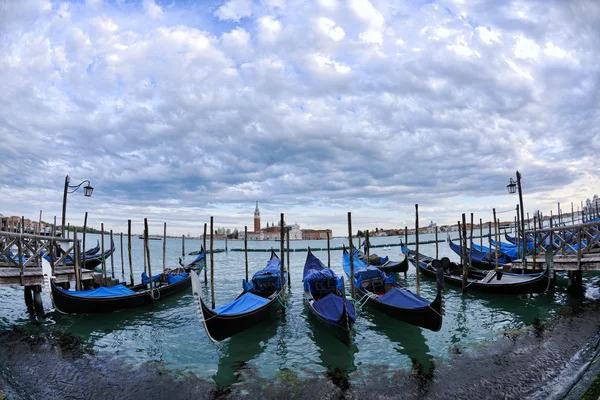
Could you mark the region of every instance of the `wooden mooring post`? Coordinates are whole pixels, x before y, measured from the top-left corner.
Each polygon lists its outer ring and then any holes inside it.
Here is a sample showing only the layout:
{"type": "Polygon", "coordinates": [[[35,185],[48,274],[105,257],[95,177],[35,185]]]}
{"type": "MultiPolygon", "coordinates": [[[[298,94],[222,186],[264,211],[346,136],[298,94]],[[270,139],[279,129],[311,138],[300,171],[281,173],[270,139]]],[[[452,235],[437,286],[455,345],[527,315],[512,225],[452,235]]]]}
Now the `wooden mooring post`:
{"type": "Polygon", "coordinates": [[[128,256],[130,275],[130,282],[132,286],[134,284],[134,280],[132,262],[132,255],[131,246],[132,248],[131,239],[131,221],[129,218],[128,223],[128,256]]]}
{"type": "Polygon", "coordinates": [[[415,239],[416,253],[415,257],[416,263],[416,292],[417,296],[420,296],[420,278],[419,255],[419,223],[418,204],[415,204],[415,239]]]}
{"type": "Polygon", "coordinates": [[[331,260],[330,253],[330,235],[329,231],[326,232],[327,236],[327,248],[328,262],[327,264],[328,268],[331,268],[330,261],[331,260]]]}
{"type": "Polygon", "coordinates": [[[247,239],[247,235],[248,231],[247,230],[247,226],[245,226],[244,244],[245,262],[245,279],[247,283],[249,279],[248,266],[248,252],[247,239]]]}
{"type": "Polygon", "coordinates": [[[214,281],[214,265],[213,242],[213,216],[211,216],[210,219],[210,266],[211,284],[210,282],[211,290],[211,298],[212,304],[211,302],[212,307],[210,308],[214,309],[215,307],[214,281]]]}
{"type": "MultiPolygon", "coordinates": [[[[204,264],[205,262],[204,271],[204,283],[207,284],[207,269],[208,269],[206,257],[207,251],[206,243],[207,227],[207,223],[204,223],[203,239],[204,257],[204,264]]],[[[212,250],[211,253],[212,255],[212,250]]]]}
{"type": "Polygon", "coordinates": [[[355,294],[354,270],[353,250],[352,235],[352,231],[351,212],[348,212],[348,228],[349,250],[350,272],[350,278],[349,276],[351,291],[351,297],[354,298],[355,294]]]}
{"type": "Polygon", "coordinates": [[[114,244],[113,235],[113,231],[111,228],[110,233],[110,238],[111,254],[111,258],[110,256],[111,262],[111,278],[113,279],[115,278],[114,263],[114,244]]]}
{"type": "Polygon", "coordinates": [[[285,281],[285,259],[284,246],[285,230],[284,213],[280,213],[280,252],[281,256],[280,263],[280,282],[281,286],[282,300],[285,300],[286,296],[285,281]]]}

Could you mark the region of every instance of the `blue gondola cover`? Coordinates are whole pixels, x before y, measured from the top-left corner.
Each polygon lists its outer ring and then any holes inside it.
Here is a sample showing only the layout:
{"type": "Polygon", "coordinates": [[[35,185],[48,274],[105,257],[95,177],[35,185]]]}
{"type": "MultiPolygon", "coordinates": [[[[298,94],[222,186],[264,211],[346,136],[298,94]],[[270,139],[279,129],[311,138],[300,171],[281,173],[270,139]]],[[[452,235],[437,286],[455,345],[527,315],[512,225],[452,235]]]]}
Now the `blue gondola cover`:
{"type": "Polygon", "coordinates": [[[122,284],[109,287],[101,287],[96,289],[90,290],[77,291],[65,290],[59,287],[56,287],[61,291],[67,293],[72,296],[82,297],[89,298],[105,298],[126,296],[131,295],[136,293],[123,285],[122,284]]]}
{"type": "MultiPolygon", "coordinates": [[[[147,284],[150,282],[149,277],[146,273],[147,272],[142,272],[141,276],[142,282],[143,284],[147,284]]],[[[153,275],[152,280],[153,282],[157,282],[162,274],[158,273],[160,274],[153,275]]]]}
{"type": "Polygon", "coordinates": [[[412,309],[413,308],[419,308],[428,306],[430,302],[413,293],[406,290],[400,290],[397,288],[393,288],[384,295],[378,298],[378,300],[383,303],[393,305],[399,307],[412,309]]]}
{"type": "Polygon", "coordinates": [[[280,271],[280,260],[277,258],[271,258],[268,262],[265,268],[255,273],[251,279],[252,289],[255,293],[269,292],[273,290],[273,286],[276,286],[276,290],[281,290],[280,271]]]}
{"type": "MultiPolygon", "coordinates": [[[[314,302],[313,305],[320,315],[329,321],[335,323],[339,321],[343,313],[343,301],[341,297],[334,294],[329,294],[322,299],[314,302]]],[[[350,300],[346,299],[347,312],[352,321],[356,321],[356,315],[354,307],[350,300]]]]}
{"type": "Polygon", "coordinates": [[[334,282],[334,287],[339,290],[341,290],[341,279],[336,275],[334,271],[328,268],[320,269],[310,269],[305,271],[304,280],[304,286],[305,290],[312,291],[316,286],[317,282],[326,282],[330,280],[334,282]]]}
{"type": "Polygon", "coordinates": [[[259,308],[268,303],[270,303],[268,299],[262,297],[249,292],[247,292],[232,302],[212,310],[216,313],[220,315],[227,315],[245,313],[259,308]]]}

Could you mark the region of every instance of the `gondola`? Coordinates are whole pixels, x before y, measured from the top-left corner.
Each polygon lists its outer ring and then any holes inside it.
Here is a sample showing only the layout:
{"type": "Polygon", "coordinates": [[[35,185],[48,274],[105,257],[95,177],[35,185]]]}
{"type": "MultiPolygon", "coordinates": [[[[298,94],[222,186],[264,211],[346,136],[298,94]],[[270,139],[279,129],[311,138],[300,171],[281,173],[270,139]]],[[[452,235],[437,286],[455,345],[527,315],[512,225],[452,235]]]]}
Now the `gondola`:
{"type": "Polygon", "coordinates": [[[168,270],[152,277],[153,292],[149,289],[148,284],[150,280],[142,274],[142,283],[131,286],[126,286],[122,284],[90,290],[75,291],[63,289],[56,285],[55,280],[51,278],[51,292],[55,308],[64,313],[82,313],[89,314],[94,313],[111,312],[123,309],[139,307],[152,304],[169,296],[187,289],[191,286],[191,274],[179,268],[174,270],[168,270]]]}
{"type": "MultiPolygon", "coordinates": [[[[476,290],[488,293],[503,294],[519,294],[542,293],[548,289],[550,281],[550,273],[549,268],[542,272],[531,274],[517,274],[491,270],[481,270],[468,267],[467,286],[468,290],[476,290]]],[[[419,267],[423,274],[430,277],[437,277],[437,271],[441,267],[444,272],[444,279],[445,281],[458,286],[462,286],[463,267],[450,261],[446,256],[440,260],[434,260],[427,263],[419,262],[419,267]]]]}
{"type": "Polygon", "coordinates": [[[303,273],[304,291],[304,296],[305,304],[317,321],[336,337],[348,346],[350,345],[352,327],[356,319],[356,314],[354,306],[351,300],[345,299],[345,291],[343,279],[337,276],[333,270],[329,268],[325,268],[321,261],[308,249],[308,251],[303,273]]]}
{"type": "MultiPolygon", "coordinates": [[[[437,297],[431,302],[417,295],[395,283],[393,273],[388,276],[383,272],[372,266],[367,267],[356,255],[358,251],[354,250],[354,274],[355,290],[354,297],[359,300],[359,304],[367,304],[395,319],[434,331],[440,331],[442,324],[443,282],[443,271],[439,271],[437,286],[437,297]]],[[[343,253],[343,267],[346,274],[350,278],[350,255],[344,246],[343,253]]]]}
{"type": "Polygon", "coordinates": [[[370,243],[367,239],[363,244],[365,251],[363,252],[358,251],[358,257],[366,264],[375,266],[378,269],[386,273],[407,272],[409,264],[407,256],[401,261],[390,261],[388,257],[381,257],[376,254],[369,254],[367,264],[367,257],[365,253],[367,252],[367,247],[370,247],[370,243]]]}
{"type": "Polygon", "coordinates": [[[280,280],[280,260],[272,249],[270,258],[265,268],[255,273],[250,282],[243,281],[243,291],[234,301],[214,309],[207,306],[202,298],[201,293],[200,279],[196,273],[192,273],[192,290],[198,301],[201,309],[203,324],[210,339],[214,342],[223,340],[243,331],[267,318],[274,307],[281,303],[280,293],[285,282],[285,276],[280,280]]]}
{"type": "MultiPolygon", "coordinates": [[[[96,254],[82,256],[80,259],[79,264],[81,268],[92,269],[102,264],[102,253],[94,253],[96,254]],[[85,267],[84,264],[84,258],[85,260],[85,267]]],[[[64,265],[68,267],[74,267],[74,258],[68,254],[65,258],[64,265]]],[[[114,245],[112,248],[105,251],[104,254],[104,258],[105,262],[115,251],[114,245]]],[[[47,255],[43,257],[50,262],[50,257],[51,256],[47,255]]],[[[64,262],[60,262],[57,266],[62,266],[64,262]]],[[[55,260],[59,260],[56,257],[55,260]]]]}
{"type": "Polygon", "coordinates": [[[192,270],[200,272],[206,265],[206,252],[203,246],[202,246],[200,251],[195,259],[191,262],[186,265],[184,265],[180,256],[179,261],[180,266],[185,268],[188,270],[192,270]]]}
{"type": "Polygon", "coordinates": [[[213,254],[225,252],[225,250],[224,249],[220,249],[206,250],[202,247],[200,251],[193,251],[187,254],[190,255],[198,255],[202,252],[206,252],[208,254],[213,254]]]}
{"type": "MultiPolygon", "coordinates": [[[[467,256],[471,258],[471,266],[476,268],[487,269],[494,269],[496,264],[495,259],[495,252],[485,252],[479,251],[473,248],[474,249],[467,249],[467,256]]],[[[507,264],[513,261],[507,255],[501,252],[498,252],[498,265],[502,267],[506,266],[507,270],[509,267],[507,264]]],[[[449,246],[456,254],[461,255],[462,248],[461,245],[453,243],[453,242],[448,234],[447,241],[449,246]]]]}
{"type": "MultiPolygon", "coordinates": [[[[506,241],[516,246],[517,245],[522,246],[522,240],[509,236],[507,232],[505,232],[505,237],[506,241]]],[[[527,237],[527,250],[531,250],[534,248],[534,244],[531,238],[527,237]]]]}
{"type": "Polygon", "coordinates": [[[97,244],[96,246],[85,251],[85,254],[88,255],[93,255],[99,252],[100,250],[100,244],[98,240],[97,239],[97,244]]]}

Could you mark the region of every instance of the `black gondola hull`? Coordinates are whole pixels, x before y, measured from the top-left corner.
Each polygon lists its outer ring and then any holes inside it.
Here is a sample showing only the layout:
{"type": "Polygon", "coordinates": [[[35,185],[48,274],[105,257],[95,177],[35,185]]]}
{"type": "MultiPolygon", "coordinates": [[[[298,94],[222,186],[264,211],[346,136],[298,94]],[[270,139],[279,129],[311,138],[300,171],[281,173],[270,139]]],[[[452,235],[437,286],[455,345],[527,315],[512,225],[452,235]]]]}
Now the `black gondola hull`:
{"type": "MultiPolygon", "coordinates": [[[[143,291],[135,294],[124,296],[101,298],[86,298],[77,296],[73,296],[61,290],[55,285],[54,281],[51,282],[51,286],[53,301],[56,308],[63,313],[85,314],[111,312],[117,311],[122,309],[135,308],[152,304],[174,294],[184,291],[191,287],[191,277],[189,276],[173,284],[160,287],[154,289],[154,299],[149,291],[143,291]]],[[[134,288],[142,287],[145,285],[139,285],[134,288]]]]}
{"type": "Polygon", "coordinates": [[[308,308],[310,313],[319,324],[327,331],[338,339],[347,346],[350,346],[351,340],[351,332],[354,322],[350,319],[346,313],[338,323],[334,323],[324,318],[313,306],[312,296],[309,292],[305,291],[305,296],[304,298],[306,307],[308,308]]]}
{"type": "Polygon", "coordinates": [[[394,273],[407,272],[409,264],[407,256],[403,261],[395,262],[391,262],[384,266],[374,266],[376,267],[380,270],[386,273],[394,273]]]}
{"type": "MultiPolygon", "coordinates": [[[[411,309],[398,307],[384,303],[370,297],[366,300],[366,304],[395,319],[433,331],[439,331],[442,326],[442,309],[443,295],[441,290],[438,290],[436,298],[429,306],[411,309]]],[[[354,297],[358,300],[362,300],[369,292],[362,288],[356,287],[356,292],[354,297]]]]}
{"type": "Polygon", "coordinates": [[[280,293],[276,293],[269,302],[261,307],[246,313],[241,314],[223,315],[215,314],[205,303],[198,292],[200,300],[204,324],[209,337],[214,341],[221,341],[241,332],[263,321],[269,319],[271,312],[279,303],[278,297],[280,293]]]}
{"type": "MultiPolygon", "coordinates": [[[[508,284],[486,284],[475,281],[469,282],[467,290],[477,290],[483,292],[494,294],[501,294],[514,295],[523,294],[542,293],[546,291],[549,285],[549,271],[547,270],[544,274],[528,281],[508,284]]],[[[457,286],[462,287],[462,277],[445,274],[444,277],[444,281],[457,286]]],[[[421,266],[420,268],[424,275],[435,279],[436,273],[429,268],[421,266]]]]}

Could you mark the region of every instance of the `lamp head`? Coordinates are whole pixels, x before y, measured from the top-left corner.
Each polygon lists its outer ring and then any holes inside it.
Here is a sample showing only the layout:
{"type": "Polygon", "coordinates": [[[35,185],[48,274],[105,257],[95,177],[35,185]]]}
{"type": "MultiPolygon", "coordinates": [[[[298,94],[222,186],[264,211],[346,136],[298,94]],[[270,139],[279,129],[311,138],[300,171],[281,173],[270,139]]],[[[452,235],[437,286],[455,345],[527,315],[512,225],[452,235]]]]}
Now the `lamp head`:
{"type": "Polygon", "coordinates": [[[507,186],[507,187],[509,194],[514,194],[516,191],[517,184],[516,183],[512,178],[510,178],[509,183],[507,186]]]}
{"type": "Polygon", "coordinates": [[[93,186],[92,188],[89,184],[83,188],[84,190],[84,196],[89,197],[91,196],[93,191],[93,186]]]}

